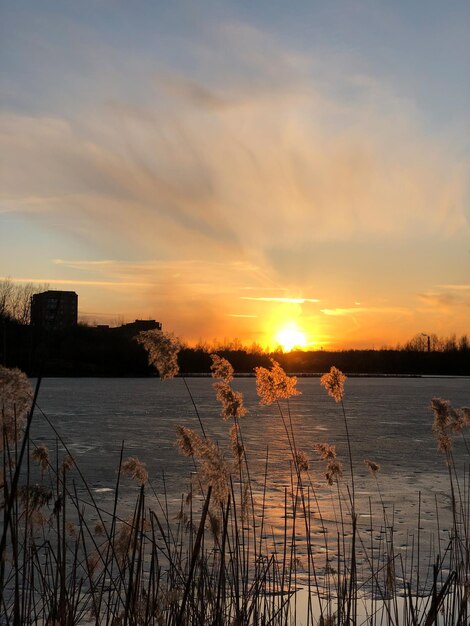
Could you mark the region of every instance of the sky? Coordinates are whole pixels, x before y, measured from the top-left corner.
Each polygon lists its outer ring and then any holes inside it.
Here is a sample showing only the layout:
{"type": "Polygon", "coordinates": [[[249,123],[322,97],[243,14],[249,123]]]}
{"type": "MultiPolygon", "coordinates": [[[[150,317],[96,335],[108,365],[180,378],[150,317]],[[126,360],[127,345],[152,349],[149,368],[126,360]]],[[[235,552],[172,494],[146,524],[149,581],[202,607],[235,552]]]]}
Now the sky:
{"type": "Polygon", "coordinates": [[[405,342],[418,333],[445,335],[470,333],[470,5],[468,1],[292,0],[217,0],[93,0],[3,0],[0,11],[0,275],[18,283],[35,282],[78,292],[80,318],[85,322],[118,324],[136,319],[155,319],[190,343],[237,338],[245,344],[277,345],[279,332],[288,329],[305,348],[377,348],[405,342]]]}

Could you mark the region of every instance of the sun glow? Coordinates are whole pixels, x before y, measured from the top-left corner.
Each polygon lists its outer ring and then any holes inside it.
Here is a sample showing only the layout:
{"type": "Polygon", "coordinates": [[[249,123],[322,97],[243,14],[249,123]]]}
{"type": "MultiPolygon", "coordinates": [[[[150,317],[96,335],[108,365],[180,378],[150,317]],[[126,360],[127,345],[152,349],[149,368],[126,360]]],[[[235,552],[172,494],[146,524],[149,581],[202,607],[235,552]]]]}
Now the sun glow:
{"type": "Polygon", "coordinates": [[[307,341],[305,333],[301,330],[295,324],[291,324],[280,329],[276,335],[276,340],[283,350],[288,352],[295,348],[305,348],[307,345],[307,341]]]}

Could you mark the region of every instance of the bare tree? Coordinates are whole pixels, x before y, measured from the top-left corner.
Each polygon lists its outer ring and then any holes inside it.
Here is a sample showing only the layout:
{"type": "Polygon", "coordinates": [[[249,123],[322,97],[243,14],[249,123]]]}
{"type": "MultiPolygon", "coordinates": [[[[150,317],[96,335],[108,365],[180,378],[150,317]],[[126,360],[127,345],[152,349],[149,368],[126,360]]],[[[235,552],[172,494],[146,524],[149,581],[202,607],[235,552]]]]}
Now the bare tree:
{"type": "Polygon", "coordinates": [[[13,295],[14,286],[10,279],[4,279],[0,281],[0,317],[9,317],[10,313],[9,312],[10,305],[13,295]]]}
{"type": "Polygon", "coordinates": [[[20,284],[14,283],[9,279],[3,279],[0,283],[0,318],[9,318],[25,325],[30,324],[31,306],[31,300],[33,295],[45,291],[49,288],[47,284],[38,284],[30,283],[20,284]]]}
{"type": "Polygon", "coordinates": [[[428,336],[422,333],[416,335],[404,345],[404,350],[409,351],[417,351],[422,352],[427,351],[428,347],[428,336]]]}
{"type": "Polygon", "coordinates": [[[469,339],[467,335],[464,335],[460,337],[459,344],[459,350],[462,351],[469,351],[470,349],[470,343],[469,339]]]}

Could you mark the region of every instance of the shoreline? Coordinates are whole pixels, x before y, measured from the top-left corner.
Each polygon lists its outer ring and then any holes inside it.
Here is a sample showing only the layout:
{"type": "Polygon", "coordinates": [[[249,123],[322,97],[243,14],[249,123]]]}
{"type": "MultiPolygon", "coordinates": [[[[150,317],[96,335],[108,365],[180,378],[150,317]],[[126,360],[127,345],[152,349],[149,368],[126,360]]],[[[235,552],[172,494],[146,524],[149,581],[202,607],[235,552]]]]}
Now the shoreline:
{"type": "MultiPolygon", "coordinates": [[[[346,371],[344,373],[349,379],[358,378],[372,378],[409,379],[442,379],[449,380],[453,379],[464,380],[470,380],[470,376],[466,374],[410,374],[368,373],[350,373],[346,371]]],[[[130,380],[159,379],[158,374],[151,374],[146,376],[138,375],[106,376],[108,375],[73,375],[60,374],[56,375],[45,375],[41,378],[48,379],[111,379],[130,380]]],[[[315,373],[307,372],[287,372],[287,376],[294,376],[298,378],[321,378],[326,372],[315,373]]],[[[189,372],[182,375],[178,374],[174,378],[178,379],[187,378],[212,378],[212,374],[204,372],[189,372]]],[[[255,378],[256,376],[254,372],[234,372],[234,378],[255,378]]],[[[31,379],[36,379],[37,375],[32,375],[27,377],[31,379]]]]}

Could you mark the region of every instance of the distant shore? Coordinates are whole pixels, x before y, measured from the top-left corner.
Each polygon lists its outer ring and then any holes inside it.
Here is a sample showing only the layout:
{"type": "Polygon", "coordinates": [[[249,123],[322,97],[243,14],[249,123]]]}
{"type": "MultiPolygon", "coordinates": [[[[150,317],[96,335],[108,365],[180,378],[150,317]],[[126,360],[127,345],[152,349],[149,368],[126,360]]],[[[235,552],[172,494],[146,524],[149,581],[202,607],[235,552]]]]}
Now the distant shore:
{"type": "MultiPolygon", "coordinates": [[[[179,371],[186,376],[209,376],[212,361],[209,352],[215,352],[230,361],[237,376],[251,376],[255,367],[270,367],[272,359],[276,360],[286,372],[302,377],[318,377],[335,366],[350,376],[385,377],[448,376],[470,376],[470,345],[466,337],[458,341],[449,342],[436,349],[424,342],[399,349],[329,350],[283,352],[279,350],[268,353],[259,348],[246,348],[241,346],[197,347],[183,347],[178,356],[179,371]]],[[[17,367],[31,376],[64,377],[142,377],[156,375],[153,367],[149,365],[145,350],[136,340],[135,332],[126,327],[110,332],[96,328],[80,325],[70,329],[45,332],[4,318],[0,326],[0,364],[9,367],[17,367]]]]}

